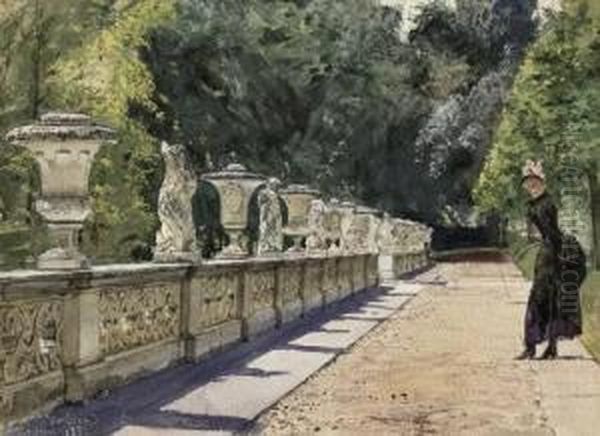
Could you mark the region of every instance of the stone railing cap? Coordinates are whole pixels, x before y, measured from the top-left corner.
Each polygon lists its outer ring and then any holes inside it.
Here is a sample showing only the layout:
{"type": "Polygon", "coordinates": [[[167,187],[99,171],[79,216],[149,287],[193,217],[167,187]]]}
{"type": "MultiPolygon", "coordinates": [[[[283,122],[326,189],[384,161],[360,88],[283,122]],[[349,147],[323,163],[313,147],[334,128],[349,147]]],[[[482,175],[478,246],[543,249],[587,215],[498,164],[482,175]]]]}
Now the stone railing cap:
{"type": "Polygon", "coordinates": [[[75,113],[51,112],[41,116],[40,121],[34,124],[20,127],[10,130],[6,136],[6,140],[10,142],[15,142],[37,140],[102,140],[111,141],[115,139],[116,133],[113,129],[99,124],[93,123],[91,118],[85,114],[75,113]]]}

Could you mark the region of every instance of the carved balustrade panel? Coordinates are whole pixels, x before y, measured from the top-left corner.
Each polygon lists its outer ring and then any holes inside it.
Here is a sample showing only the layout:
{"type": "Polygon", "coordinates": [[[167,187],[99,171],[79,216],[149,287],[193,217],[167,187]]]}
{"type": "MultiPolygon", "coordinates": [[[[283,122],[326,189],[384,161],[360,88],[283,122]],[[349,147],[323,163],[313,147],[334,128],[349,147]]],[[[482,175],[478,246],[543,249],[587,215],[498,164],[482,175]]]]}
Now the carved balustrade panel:
{"type": "Polygon", "coordinates": [[[370,285],[377,283],[379,277],[378,264],[378,260],[377,256],[371,256],[368,258],[367,265],[367,275],[368,281],[370,285]]]}
{"type": "Polygon", "coordinates": [[[245,288],[248,293],[248,300],[251,313],[255,313],[261,310],[267,309],[271,309],[275,307],[275,297],[276,283],[275,268],[263,270],[253,271],[247,273],[246,284],[245,288]]]}
{"type": "Polygon", "coordinates": [[[353,259],[348,257],[341,259],[339,266],[338,280],[339,288],[337,289],[345,291],[352,290],[353,286],[353,259]]]}
{"type": "Polygon", "coordinates": [[[335,259],[329,259],[325,261],[324,266],[323,287],[325,292],[328,293],[337,290],[337,263],[335,259]]]}
{"type": "Polygon", "coordinates": [[[353,260],[353,281],[354,289],[356,290],[365,289],[365,262],[363,257],[358,257],[353,260]]]}
{"type": "Polygon", "coordinates": [[[199,294],[191,298],[192,304],[190,310],[190,328],[192,333],[198,333],[204,329],[237,319],[238,315],[240,274],[236,273],[220,273],[218,274],[201,276],[192,280],[191,288],[191,292],[199,294]]]}
{"type": "Polygon", "coordinates": [[[303,284],[302,279],[303,267],[298,265],[296,266],[286,266],[281,269],[281,278],[280,289],[282,302],[284,305],[287,303],[296,301],[302,298],[302,286],[303,284]]]}
{"type": "Polygon", "coordinates": [[[113,354],[178,336],[181,312],[180,295],[180,285],[175,283],[130,288],[114,288],[102,289],[99,294],[100,334],[100,346],[104,354],[113,354]]]}
{"type": "Polygon", "coordinates": [[[25,381],[61,369],[61,340],[63,325],[63,303],[60,299],[50,301],[0,304],[0,386],[25,381]]]}
{"type": "Polygon", "coordinates": [[[305,287],[305,292],[307,296],[312,296],[321,293],[322,287],[322,263],[312,263],[306,266],[305,287]]]}

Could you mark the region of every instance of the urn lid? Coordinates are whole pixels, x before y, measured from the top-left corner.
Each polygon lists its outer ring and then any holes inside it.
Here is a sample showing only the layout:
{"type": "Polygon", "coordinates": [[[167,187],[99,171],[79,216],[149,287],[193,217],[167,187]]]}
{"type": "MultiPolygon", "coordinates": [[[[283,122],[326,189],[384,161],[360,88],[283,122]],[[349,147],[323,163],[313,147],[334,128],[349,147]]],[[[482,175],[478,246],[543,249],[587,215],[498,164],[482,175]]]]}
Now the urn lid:
{"type": "Polygon", "coordinates": [[[41,116],[39,121],[31,125],[24,126],[13,129],[6,134],[6,140],[15,143],[22,142],[46,140],[98,140],[111,141],[115,139],[116,133],[113,129],[93,122],[89,116],[79,113],[55,112],[50,112],[41,116]]]}
{"type": "Polygon", "coordinates": [[[284,194],[289,195],[300,194],[309,195],[317,197],[320,197],[321,193],[317,190],[310,187],[306,185],[298,184],[291,184],[281,192],[284,194]]]}
{"type": "Polygon", "coordinates": [[[358,206],[356,210],[357,214],[366,215],[372,215],[377,216],[381,215],[381,212],[377,209],[366,206],[358,206]]]}
{"type": "Polygon", "coordinates": [[[339,207],[340,207],[343,209],[351,210],[354,211],[357,209],[357,205],[350,201],[345,201],[341,203],[339,207]]]}
{"type": "Polygon", "coordinates": [[[202,176],[202,180],[242,180],[265,181],[267,180],[265,176],[251,172],[241,163],[234,162],[227,165],[223,170],[216,172],[208,173],[202,176]]]}

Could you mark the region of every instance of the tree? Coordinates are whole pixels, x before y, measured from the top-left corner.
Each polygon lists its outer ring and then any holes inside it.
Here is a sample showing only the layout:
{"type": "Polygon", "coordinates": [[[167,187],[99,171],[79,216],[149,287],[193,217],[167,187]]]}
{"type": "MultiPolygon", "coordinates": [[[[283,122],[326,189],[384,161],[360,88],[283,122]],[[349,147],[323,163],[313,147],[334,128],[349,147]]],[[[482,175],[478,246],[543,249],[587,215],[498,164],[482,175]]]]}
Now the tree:
{"type": "MultiPolygon", "coordinates": [[[[543,157],[550,188],[560,199],[560,193],[572,171],[578,171],[586,176],[592,189],[597,189],[596,177],[600,152],[598,136],[600,132],[600,81],[600,23],[586,8],[574,3],[563,12],[558,14],[548,22],[540,38],[532,47],[519,74],[510,100],[505,110],[502,123],[496,135],[495,145],[487,161],[476,191],[479,206],[485,210],[501,210],[508,214],[519,214],[523,202],[519,188],[520,168],[526,159],[543,157]]],[[[581,197],[582,204],[588,204],[590,199],[581,197]]],[[[597,192],[592,192],[592,198],[597,198],[597,192]]]]}

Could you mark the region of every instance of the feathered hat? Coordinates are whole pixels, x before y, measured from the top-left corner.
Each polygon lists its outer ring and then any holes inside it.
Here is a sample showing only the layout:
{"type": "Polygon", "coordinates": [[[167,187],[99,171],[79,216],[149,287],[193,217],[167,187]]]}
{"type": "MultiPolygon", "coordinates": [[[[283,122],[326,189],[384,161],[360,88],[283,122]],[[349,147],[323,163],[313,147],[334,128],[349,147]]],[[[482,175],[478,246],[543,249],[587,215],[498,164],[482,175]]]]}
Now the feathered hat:
{"type": "Polygon", "coordinates": [[[525,164],[522,169],[522,181],[528,178],[533,177],[537,178],[542,181],[545,181],[545,176],[543,168],[542,161],[527,160],[525,164]]]}

